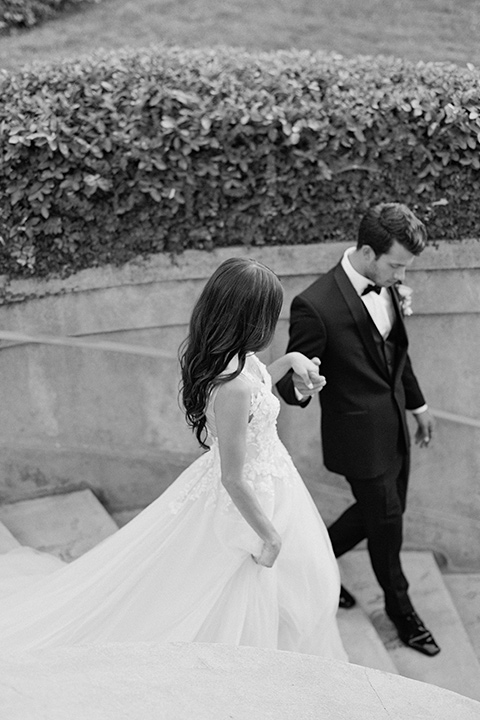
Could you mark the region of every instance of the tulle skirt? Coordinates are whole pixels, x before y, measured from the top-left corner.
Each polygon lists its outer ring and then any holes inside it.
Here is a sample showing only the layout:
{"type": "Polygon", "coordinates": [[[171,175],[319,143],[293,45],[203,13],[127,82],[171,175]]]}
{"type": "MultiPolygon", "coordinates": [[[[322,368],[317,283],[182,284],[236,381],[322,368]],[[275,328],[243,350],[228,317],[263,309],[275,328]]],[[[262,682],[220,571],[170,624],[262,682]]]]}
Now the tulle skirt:
{"type": "Polygon", "coordinates": [[[259,499],[282,537],[282,549],[273,568],[260,567],[251,556],[260,551],[261,542],[232,503],[220,482],[218,458],[212,450],[195,461],[160,497],[124,527],[78,559],[69,564],[29,548],[18,548],[0,556],[0,643],[2,651],[67,645],[118,642],[213,642],[289,650],[346,660],[335,619],[339,594],[339,574],[326,529],[309,494],[281,442],[276,456],[281,458],[282,475],[258,490],[259,499]]]}

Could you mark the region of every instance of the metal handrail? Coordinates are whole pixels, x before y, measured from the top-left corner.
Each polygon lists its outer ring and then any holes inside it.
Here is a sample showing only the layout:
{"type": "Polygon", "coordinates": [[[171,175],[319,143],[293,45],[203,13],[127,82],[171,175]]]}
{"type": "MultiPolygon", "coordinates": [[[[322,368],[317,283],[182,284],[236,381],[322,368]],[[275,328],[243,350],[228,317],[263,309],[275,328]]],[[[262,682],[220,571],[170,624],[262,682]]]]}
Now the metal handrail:
{"type": "MultiPolygon", "coordinates": [[[[14,343],[25,344],[41,344],[85,348],[102,351],[125,353],[140,356],[167,359],[175,359],[170,353],[158,349],[140,345],[103,341],[93,341],[72,337],[64,337],[44,335],[32,335],[0,330],[0,340],[6,340],[14,343]]],[[[431,413],[439,419],[480,429],[480,420],[438,409],[430,408],[431,413]]]]}
{"type": "Polygon", "coordinates": [[[458,415],[447,411],[439,410],[434,408],[430,408],[430,412],[436,417],[440,419],[460,424],[471,427],[480,428],[480,420],[461,415],[458,415]]]}
{"type": "Polygon", "coordinates": [[[6,340],[17,344],[41,344],[85,348],[102,351],[117,352],[155,358],[171,359],[175,358],[171,354],[159,349],[146,346],[131,344],[106,341],[92,341],[74,337],[66,337],[43,335],[30,335],[14,332],[0,330],[0,340],[6,340]]]}

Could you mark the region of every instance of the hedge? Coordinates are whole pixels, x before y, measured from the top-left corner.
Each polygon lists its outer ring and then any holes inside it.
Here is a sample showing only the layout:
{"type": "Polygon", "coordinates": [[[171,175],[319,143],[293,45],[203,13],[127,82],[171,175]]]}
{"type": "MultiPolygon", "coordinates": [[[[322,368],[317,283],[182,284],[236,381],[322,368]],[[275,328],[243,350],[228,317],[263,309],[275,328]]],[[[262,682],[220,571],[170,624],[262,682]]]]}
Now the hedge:
{"type": "Polygon", "coordinates": [[[480,78],[478,70],[446,64],[414,64],[397,59],[360,57],[353,59],[302,51],[249,54],[239,50],[197,50],[158,48],[143,51],[102,54],[70,62],[29,68],[1,79],[0,134],[0,272],[13,276],[62,274],[106,263],[118,263],[155,252],[245,244],[313,243],[354,237],[360,213],[372,202],[396,200],[408,203],[428,224],[430,237],[436,240],[478,236],[480,229],[480,78]]]}
{"type": "Polygon", "coordinates": [[[16,29],[28,29],[44,21],[53,17],[67,8],[70,8],[81,3],[92,2],[97,2],[100,0],[0,0],[0,34],[5,34],[16,29]]]}

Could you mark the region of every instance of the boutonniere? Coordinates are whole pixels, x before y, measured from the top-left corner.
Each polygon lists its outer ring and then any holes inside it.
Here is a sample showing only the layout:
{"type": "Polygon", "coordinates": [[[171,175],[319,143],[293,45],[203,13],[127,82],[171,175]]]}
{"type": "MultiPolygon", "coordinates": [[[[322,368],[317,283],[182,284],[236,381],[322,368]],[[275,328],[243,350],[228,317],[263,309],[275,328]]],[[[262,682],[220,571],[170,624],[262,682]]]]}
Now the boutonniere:
{"type": "Polygon", "coordinates": [[[413,289],[403,284],[397,284],[396,287],[399,297],[399,302],[401,311],[404,316],[409,316],[413,314],[412,306],[412,301],[413,289]]]}

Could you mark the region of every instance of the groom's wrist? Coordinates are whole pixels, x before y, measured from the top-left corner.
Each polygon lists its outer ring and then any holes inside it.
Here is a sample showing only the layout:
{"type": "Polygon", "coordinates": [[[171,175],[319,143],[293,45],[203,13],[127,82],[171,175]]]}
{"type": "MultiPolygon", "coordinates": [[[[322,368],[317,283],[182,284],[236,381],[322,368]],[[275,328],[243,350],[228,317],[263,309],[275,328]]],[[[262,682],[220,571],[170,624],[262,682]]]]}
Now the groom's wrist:
{"type": "Polygon", "coordinates": [[[411,409],[412,414],[417,415],[422,413],[428,410],[428,406],[429,405],[425,404],[420,407],[413,409],[411,409]]]}

